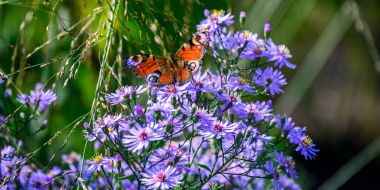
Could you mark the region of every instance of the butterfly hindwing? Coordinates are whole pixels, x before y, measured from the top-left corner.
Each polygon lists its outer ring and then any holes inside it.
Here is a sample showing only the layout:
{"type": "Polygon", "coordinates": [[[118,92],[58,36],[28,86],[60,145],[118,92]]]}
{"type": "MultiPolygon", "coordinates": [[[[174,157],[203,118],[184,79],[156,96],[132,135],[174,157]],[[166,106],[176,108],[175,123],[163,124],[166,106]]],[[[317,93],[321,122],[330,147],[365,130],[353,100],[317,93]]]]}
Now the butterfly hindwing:
{"type": "Polygon", "coordinates": [[[170,58],[165,58],[165,64],[161,64],[163,65],[160,67],[160,69],[161,74],[158,81],[159,84],[157,85],[161,85],[172,84],[176,82],[175,69],[176,71],[176,64],[174,63],[176,60],[175,58],[171,56],[170,58]]]}

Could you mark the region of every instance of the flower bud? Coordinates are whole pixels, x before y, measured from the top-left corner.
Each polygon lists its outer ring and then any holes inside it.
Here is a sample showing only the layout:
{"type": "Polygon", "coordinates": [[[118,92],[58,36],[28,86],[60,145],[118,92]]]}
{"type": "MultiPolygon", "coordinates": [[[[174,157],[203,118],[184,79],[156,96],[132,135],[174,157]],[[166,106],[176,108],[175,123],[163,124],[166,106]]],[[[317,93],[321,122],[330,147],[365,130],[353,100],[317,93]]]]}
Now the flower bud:
{"type": "Polygon", "coordinates": [[[269,33],[271,30],[271,24],[269,23],[265,23],[264,27],[264,31],[265,33],[269,33]]]}

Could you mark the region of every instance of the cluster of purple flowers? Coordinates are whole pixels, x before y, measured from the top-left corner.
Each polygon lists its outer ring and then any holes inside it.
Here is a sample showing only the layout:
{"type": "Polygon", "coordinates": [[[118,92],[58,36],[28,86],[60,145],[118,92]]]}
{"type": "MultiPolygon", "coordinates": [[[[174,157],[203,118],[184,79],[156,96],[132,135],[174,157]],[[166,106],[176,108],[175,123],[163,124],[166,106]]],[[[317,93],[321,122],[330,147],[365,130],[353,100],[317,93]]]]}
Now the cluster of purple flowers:
{"type": "Polygon", "coordinates": [[[41,83],[37,83],[35,87],[35,90],[31,90],[30,93],[30,95],[24,94],[20,94],[17,99],[20,103],[24,104],[24,105],[32,107],[33,109],[37,109],[41,111],[44,111],[47,107],[47,106],[51,104],[57,99],[56,94],[49,89],[50,90],[44,91],[42,90],[43,86],[41,83]]]}
{"type": "MultiPolygon", "coordinates": [[[[55,182],[53,179],[63,171],[57,167],[54,167],[50,170],[46,172],[43,171],[34,165],[26,164],[26,158],[19,155],[19,152],[13,147],[9,145],[5,145],[1,151],[0,158],[0,179],[2,182],[2,186],[0,189],[15,189],[19,187],[23,187],[25,189],[45,189],[49,186],[53,187],[57,187],[55,182]]],[[[18,146],[20,146],[23,144],[19,141],[18,146]]]]}
{"type": "MultiPolygon", "coordinates": [[[[234,23],[232,14],[219,11],[211,11],[205,10],[206,18],[197,26],[198,30],[207,30],[210,35],[209,46],[213,49],[210,53],[216,59],[223,60],[219,62],[221,70],[217,74],[209,69],[198,72],[191,81],[181,86],[169,85],[161,87],[149,86],[124,86],[105,96],[111,111],[94,122],[93,128],[86,129],[86,138],[90,141],[94,141],[99,152],[115,152],[106,157],[99,155],[87,162],[91,171],[98,171],[108,167],[116,155],[121,163],[128,166],[121,173],[128,173],[128,177],[141,188],[156,189],[186,188],[193,187],[208,189],[221,186],[230,187],[244,187],[252,189],[264,189],[267,180],[273,180],[272,187],[276,189],[288,188],[293,189],[301,188],[294,181],[297,177],[295,163],[289,154],[290,149],[298,151],[307,159],[313,159],[318,151],[309,136],[305,132],[305,128],[297,127],[288,116],[273,115],[272,100],[258,101],[244,101],[244,95],[253,97],[265,94],[274,96],[283,92],[282,87],[287,84],[285,77],[279,69],[285,66],[293,70],[296,66],[288,61],[291,56],[285,45],[277,45],[269,38],[260,39],[257,34],[246,31],[231,32],[227,30],[228,26],[234,23]],[[250,60],[248,76],[233,69],[239,66],[239,60],[250,60]],[[277,128],[281,130],[281,135],[274,136],[271,132],[277,128]],[[279,143],[295,146],[286,146],[282,149],[276,148],[279,143]],[[148,100],[141,98],[145,92],[148,96],[148,100]]],[[[270,32],[270,25],[266,25],[266,32],[270,32]]],[[[110,180],[110,185],[116,185],[114,181],[110,180]]]]}
{"type": "MultiPolygon", "coordinates": [[[[269,37],[270,25],[265,26],[265,38],[260,39],[258,34],[247,31],[233,32],[227,28],[234,23],[234,16],[223,11],[213,11],[205,10],[206,18],[197,26],[197,30],[207,30],[210,36],[209,45],[213,59],[219,68],[217,72],[207,69],[201,70],[187,83],[181,86],[171,85],[159,87],[146,85],[136,86],[123,86],[105,96],[104,106],[100,108],[96,120],[84,124],[85,139],[93,143],[97,155],[85,160],[75,153],[61,157],[64,165],[44,172],[35,166],[28,166],[13,147],[5,146],[1,152],[1,180],[11,177],[5,184],[12,188],[16,185],[41,189],[48,188],[56,188],[57,184],[97,189],[108,188],[115,189],[123,187],[127,189],[213,189],[223,187],[230,189],[301,189],[295,181],[297,177],[294,162],[290,154],[292,151],[299,152],[307,159],[314,159],[318,150],[304,128],[297,126],[289,116],[274,115],[271,98],[283,92],[282,87],[287,84],[285,77],[280,70],[284,66],[293,70],[296,66],[287,60],[292,56],[285,45],[276,45],[269,37]],[[239,60],[246,60],[246,69],[240,69],[245,65],[239,60]],[[262,101],[262,95],[268,99],[262,101]],[[11,171],[18,175],[10,175],[11,171]]],[[[57,99],[50,90],[44,92],[39,84],[30,95],[19,95],[19,102],[42,110],[57,99]]],[[[240,23],[244,21],[245,13],[241,12],[240,23]]]]}

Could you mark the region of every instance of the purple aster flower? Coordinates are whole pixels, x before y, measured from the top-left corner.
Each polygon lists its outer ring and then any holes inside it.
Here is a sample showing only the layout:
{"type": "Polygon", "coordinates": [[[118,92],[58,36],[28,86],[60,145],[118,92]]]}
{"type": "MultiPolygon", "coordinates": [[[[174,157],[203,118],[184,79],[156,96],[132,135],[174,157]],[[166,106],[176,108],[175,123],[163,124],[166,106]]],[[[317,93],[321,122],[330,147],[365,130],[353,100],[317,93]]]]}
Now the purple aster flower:
{"type": "Polygon", "coordinates": [[[190,158],[191,154],[190,152],[186,151],[182,148],[179,148],[178,145],[174,144],[170,144],[167,148],[163,149],[160,149],[156,150],[154,154],[149,158],[149,162],[154,166],[158,166],[162,168],[166,168],[167,166],[171,166],[175,168],[178,173],[187,173],[192,170],[185,166],[188,162],[190,158]]]}
{"type": "Polygon", "coordinates": [[[275,151],[274,153],[276,157],[279,164],[284,167],[287,173],[293,178],[297,178],[297,172],[295,170],[295,164],[291,157],[289,156],[287,156],[285,157],[282,152],[279,153],[275,151]]]}
{"type": "Polygon", "coordinates": [[[284,117],[281,117],[281,115],[276,115],[273,121],[276,123],[276,127],[280,128],[281,129],[281,133],[283,134],[290,131],[295,127],[296,127],[295,123],[293,122],[291,117],[287,117],[285,114],[284,117]]]}
{"type": "Polygon", "coordinates": [[[153,168],[149,170],[148,170],[144,173],[142,173],[143,178],[140,180],[150,189],[155,189],[153,190],[162,189],[171,189],[179,185],[180,185],[182,177],[176,171],[173,167],[168,167],[164,169],[160,168],[153,168]]]}
{"type": "Polygon", "coordinates": [[[11,146],[7,145],[1,150],[0,157],[0,159],[3,159],[12,156],[10,155],[14,155],[15,151],[15,148],[11,146]]]}
{"type": "Polygon", "coordinates": [[[260,132],[257,128],[253,127],[250,127],[249,130],[251,130],[251,134],[252,138],[257,139],[263,142],[269,142],[274,138],[271,136],[269,136],[260,132]]]}
{"type": "Polygon", "coordinates": [[[248,31],[245,31],[241,32],[237,32],[232,35],[233,34],[229,34],[225,36],[223,36],[223,46],[220,47],[220,49],[224,49],[223,48],[230,50],[233,53],[237,53],[239,49],[243,48],[246,43],[251,44],[257,41],[257,35],[256,33],[254,34],[248,31]]]}
{"type": "Polygon", "coordinates": [[[132,99],[134,95],[135,96],[138,97],[138,95],[140,95],[146,91],[146,90],[147,89],[142,86],[137,87],[135,86],[122,86],[115,91],[115,93],[106,94],[105,99],[106,97],[106,101],[112,105],[115,105],[120,103],[126,100],[126,98],[132,99]]]}
{"type": "Polygon", "coordinates": [[[210,76],[208,71],[207,71],[202,74],[200,73],[202,72],[197,72],[193,77],[193,79],[188,87],[188,90],[193,90],[197,92],[203,91],[204,92],[216,93],[216,89],[212,86],[214,82],[215,81],[210,80],[210,76]]]}
{"type": "Polygon", "coordinates": [[[59,167],[55,166],[52,169],[46,173],[46,178],[45,180],[47,184],[55,185],[54,184],[54,178],[62,172],[62,171],[59,167]]]}
{"type": "Polygon", "coordinates": [[[148,104],[149,106],[149,110],[147,111],[151,112],[151,111],[155,113],[160,113],[164,116],[165,115],[169,115],[176,109],[174,109],[172,104],[169,102],[158,102],[156,103],[148,104]]]}
{"type": "Polygon", "coordinates": [[[165,130],[166,132],[170,133],[171,137],[177,137],[181,135],[183,131],[182,130],[184,126],[183,117],[183,115],[181,114],[177,116],[170,115],[168,116],[163,120],[159,121],[158,126],[165,130]]]}
{"type": "Polygon", "coordinates": [[[280,183],[278,184],[281,184],[282,189],[293,190],[301,190],[301,188],[293,179],[289,178],[284,175],[281,175],[278,182],[280,183]]]}
{"type": "Polygon", "coordinates": [[[230,34],[225,37],[223,42],[224,46],[220,48],[222,49],[223,47],[233,53],[237,53],[239,49],[243,47],[245,42],[245,39],[241,38],[241,34],[242,33],[238,32],[234,34],[230,34]]]}
{"type": "Polygon", "coordinates": [[[40,170],[39,170],[35,172],[32,172],[30,177],[29,184],[29,188],[34,189],[43,190],[48,189],[48,184],[45,184],[49,182],[50,181],[47,181],[48,178],[45,173],[44,173],[40,170]]]}
{"type": "Polygon", "coordinates": [[[210,33],[215,31],[219,29],[222,25],[226,25],[227,26],[235,22],[233,20],[234,16],[229,13],[225,14],[223,10],[218,10],[220,11],[215,10],[211,12],[211,15],[208,11],[207,14],[207,18],[201,21],[199,25],[196,26],[198,31],[207,29],[210,33]]]}
{"type": "Polygon", "coordinates": [[[271,101],[265,102],[260,102],[258,101],[254,103],[253,102],[245,103],[240,104],[240,106],[234,110],[235,114],[239,116],[241,118],[245,118],[245,119],[249,118],[256,122],[261,120],[266,119],[271,116],[272,116],[271,111],[272,113],[272,106],[271,101]]]}
{"type": "Polygon", "coordinates": [[[106,115],[96,121],[94,127],[90,134],[88,130],[83,131],[87,134],[86,137],[89,141],[95,141],[98,137],[100,141],[105,142],[108,138],[108,141],[110,137],[113,140],[117,138],[118,136],[117,129],[116,131],[115,125],[118,124],[121,119],[122,115],[121,114],[117,115],[106,115]],[[108,130],[107,134],[104,130],[108,130]]]}
{"type": "Polygon", "coordinates": [[[172,98],[176,98],[176,99],[181,97],[181,95],[187,92],[187,88],[190,83],[187,83],[181,86],[171,85],[170,85],[162,87],[160,89],[158,92],[158,99],[164,102],[168,100],[172,100],[172,98]]]}
{"type": "Polygon", "coordinates": [[[253,33],[249,31],[245,30],[241,32],[239,32],[239,38],[244,39],[242,40],[247,41],[251,43],[259,43],[264,40],[260,39],[258,39],[258,35],[257,33],[253,33]]]}
{"type": "Polygon", "coordinates": [[[208,79],[211,83],[211,88],[215,89],[213,90],[215,91],[211,91],[216,95],[218,94],[215,92],[219,91],[223,88],[222,83],[225,83],[226,82],[226,78],[222,76],[219,76],[215,74],[211,71],[207,69],[205,72],[206,74],[207,72],[208,78],[208,79]]]}
{"type": "Polygon", "coordinates": [[[13,160],[18,161],[14,158],[16,157],[4,157],[6,158],[1,158],[0,167],[0,176],[6,176],[11,175],[11,171],[14,166],[15,162],[12,162],[13,160]]]}
{"type": "Polygon", "coordinates": [[[254,82],[258,85],[261,86],[273,96],[276,94],[280,94],[284,91],[280,88],[288,83],[286,81],[281,71],[273,69],[272,67],[268,67],[270,68],[266,68],[263,72],[261,69],[257,69],[253,77],[254,82]]]}
{"type": "Polygon", "coordinates": [[[298,145],[296,149],[296,151],[300,151],[306,160],[310,159],[314,159],[316,157],[316,153],[320,151],[314,147],[317,145],[315,145],[310,137],[305,134],[306,128],[294,127],[289,133],[287,137],[288,138],[290,143],[298,145]]]}
{"type": "Polygon", "coordinates": [[[254,89],[254,87],[250,86],[249,85],[247,81],[243,78],[237,75],[233,75],[229,78],[228,82],[226,86],[230,88],[233,91],[240,90],[244,90],[249,93],[253,93],[254,89]]]}
{"type": "Polygon", "coordinates": [[[137,125],[135,120],[131,120],[130,118],[123,118],[125,119],[120,119],[122,120],[118,121],[118,127],[119,125],[118,130],[121,131],[129,131],[130,128],[136,125],[137,125]]]}
{"type": "Polygon", "coordinates": [[[107,114],[109,115],[104,115],[103,117],[99,119],[95,122],[95,126],[98,126],[102,128],[105,127],[114,127],[118,122],[119,121],[121,120],[122,116],[121,114],[113,115],[107,114]]]}
{"type": "Polygon", "coordinates": [[[267,161],[264,166],[266,171],[271,174],[272,174],[273,178],[274,179],[278,179],[280,177],[280,173],[274,166],[273,162],[271,161],[267,161]]]}
{"type": "Polygon", "coordinates": [[[26,165],[22,167],[20,171],[20,173],[18,177],[18,179],[21,184],[21,185],[25,186],[28,183],[30,174],[33,171],[28,167],[30,166],[26,165]]]}
{"type": "Polygon", "coordinates": [[[25,105],[28,104],[29,106],[29,102],[30,96],[26,94],[19,94],[17,98],[17,100],[21,103],[25,105]]]}
{"type": "Polygon", "coordinates": [[[272,175],[273,179],[273,189],[275,190],[279,190],[281,189],[281,185],[278,180],[280,179],[280,175],[281,175],[280,173],[275,167],[272,161],[267,161],[264,166],[266,171],[270,174],[272,175]]]}
{"type": "Polygon", "coordinates": [[[173,106],[170,101],[165,101],[167,102],[156,102],[158,103],[148,102],[147,105],[147,111],[145,115],[146,119],[146,123],[150,123],[154,121],[156,122],[165,118],[172,115],[175,110],[173,107],[173,106]]]}
{"type": "Polygon", "coordinates": [[[187,163],[190,159],[191,153],[187,151],[185,151],[179,148],[178,145],[169,145],[168,149],[166,150],[169,155],[170,155],[170,159],[171,159],[173,164],[174,162],[177,165],[183,165],[187,163]]]}
{"type": "Polygon", "coordinates": [[[110,173],[115,172],[119,169],[116,168],[118,168],[118,164],[121,160],[122,159],[120,155],[116,154],[118,155],[116,155],[112,157],[108,157],[108,161],[107,165],[104,166],[104,169],[105,171],[110,173]]]}
{"type": "Polygon", "coordinates": [[[241,99],[238,93],[234,92],[234,93],[227,94],[224,90],[221,94],[217,94],[217,98],[218,97],[223,100],[225,100],[225,103],[219,108],[217,112],[217,116],[221,116],[223,113],[225,111],[230,108],[237,109],[241,106],[241,99]]]}
{"type": "Polygon", "coordinates": [[[273,138],[272,136],[267,136],[267,135],[260,132],[257,128],[250,126],[249,125],[248,130],[249,130],[251,135],[248,138],[244,144],[244,146],[242,146],[246,148],[246,150],[242,156],[255,159],[258,156],[262,154],[262,152],[266,150],[266,146],[265,145],[271,142],[273,138]]]}
{"type": "Polygon", "coordinates": [[[285,66],[291,69],[293,69],[297,66],[286,60],[292,57],[288,48],[284,45],[278,45],[280,46],[275,45],[271,38],[267,41],[267,45],[268,53],[267,51],[268,61],[271,62],[275,62],[274,65],[280,67],[278,68],[282,68],[285,64],[285,66]]]}
{"type": "Polygon", "coordinates": [[[88,161],[87,162],[87,163],[89,166],[87,170],[91,172],[96,171],[98,171],[105,167],[107,167],[110,161],[111,160],[107,157],[103,157],[101,154],[94,157],[94,158],[88,161]]]}
{"type": "Polygon", "coordinates": [[[39,170],[35,172],[31,172],[31,175],[29,179],[29,183],[27,187],[28,187],[32,189],[49,189],[49,187],[50,187],[54,189],[54,179],[57,175],[61,173],[61,170],[57,167],[55,167],[47,173],[42,172],[44,171],[39,170]]]}
{"type": "Polygon", "coordinates": [[[194,104],[194,105],[186,107],[181,112],[189,117],[193,117],[192,116],[198,121],[205,122],[212,122],[216,120],[216,118],[211,115],[213,114],[208,113],[207,110],[204,109],[199,107],[194,104]]]}
{"type": "Polygon", "coordinates": [[[106,134],[104,134],[103,129],[101,127],[95,126],[93,130],[92,131],[84,130],[83,131],[84,135],[85,133],[85,138],[89,141],[93,141],[97,140],[98,137],[100,141],[105,142],[107,138],[106,134]]]}
{"type": "Polygon", "coordinates": [[[202,128],[200,132],[199,132],[201,135],[206,137],[210,139],[215,137],[215,138],[219,139],[223,137],[227,134],[235,134],[237,131],[238,125],[234,123],[230,123],[227,121],[214,121],[211,125],[207,126],[202,126],[202,128]]]}
{"type": "Polygon", "coordinates": [[[25,105],[34,106],[40,110],[40,111],[44,111],[48,105],[52,104],[57,98],[55,93],[50,90],[44,91],[42,89],[42,85],[41,83],[37,83],[35,89],[30,91],[30,95],[23,94],[19,94],[17,100],[21,103],[25,105]]]}
{"type": "MultiPolygon", "coordinates": [[[[123,144],[128,147],[129,150],[136,153],[140,154],[143,150],[144,149],[148,148],[149,145],[151,141],[154,141],[162,139],[162,136],[153,131],[153,130],[150,126],[143,128],[145,127],[136,126],[136,128],[132,128],[129,130],[129,134],[124,136],[122,140],[123,144]]],[[[150,125],[155,128],[155,124],[151,123],[150,125]]]]}
{"type": "Polygon", "coordinates": [[[256,37],[250,42],[249,42],[247,46],[242,53],[240,57],[241,58],[253,60],[257,58],[263,57],[266,56],[266,51],[265,44],[264,40],[260,39],[256,39],[256,37]]]}

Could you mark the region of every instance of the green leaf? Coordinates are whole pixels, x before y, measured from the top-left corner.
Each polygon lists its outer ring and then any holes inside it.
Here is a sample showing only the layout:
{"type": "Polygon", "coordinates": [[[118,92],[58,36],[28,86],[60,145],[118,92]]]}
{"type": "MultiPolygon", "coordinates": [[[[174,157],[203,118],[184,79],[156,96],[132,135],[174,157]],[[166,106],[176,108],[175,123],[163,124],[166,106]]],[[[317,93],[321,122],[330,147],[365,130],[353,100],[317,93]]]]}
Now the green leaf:
{"type": "Polygon", "coordinates": [[[197,163],[196,165],[200,167],[201,168],[208,170],[210,173],[211,171],[211,169],[207,166],[203,164],[197,163]]]}

